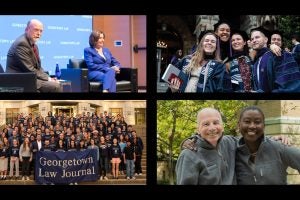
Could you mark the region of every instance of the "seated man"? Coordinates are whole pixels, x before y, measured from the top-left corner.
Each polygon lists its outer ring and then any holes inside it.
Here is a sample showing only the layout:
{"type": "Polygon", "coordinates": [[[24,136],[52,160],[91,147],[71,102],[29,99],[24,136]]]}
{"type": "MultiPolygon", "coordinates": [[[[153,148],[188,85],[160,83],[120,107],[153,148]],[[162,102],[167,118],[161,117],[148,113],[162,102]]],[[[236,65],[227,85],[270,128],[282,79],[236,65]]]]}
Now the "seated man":
{"type": "Polygon", "coordinates": [[[43,24],[39,20],[33,19],[28,22],[25,30],[25,34],[22,35],[14,41],[8,52],[7,57],[6,72],[10,73],[27,72],[32,72],[36,73],[37,77],[37,92],[61,92],[61,88],[59,82],[54,79],[50,78],[48,74],[44,72],[44,71],[41,65],[41,61],[39,55],[38,49],[35,43],[39,40],[42,34],[43,30],[43,24]]]}

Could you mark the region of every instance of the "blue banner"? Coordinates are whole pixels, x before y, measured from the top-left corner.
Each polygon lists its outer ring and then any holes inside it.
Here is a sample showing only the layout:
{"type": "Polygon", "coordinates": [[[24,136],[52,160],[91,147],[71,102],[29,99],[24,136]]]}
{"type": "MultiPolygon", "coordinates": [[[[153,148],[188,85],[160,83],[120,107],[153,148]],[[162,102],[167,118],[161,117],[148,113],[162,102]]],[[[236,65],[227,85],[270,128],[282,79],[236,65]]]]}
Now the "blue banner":
{"type": "Polygon", "coordinates": [[[37,152],[35,171],[35,179],[38,184],[66,184],[85,181],[96,181],[98,177],[98,168],[97,153],[95,149],[87,149],[83,151],[56,152],[42,151],[37,152]]]}

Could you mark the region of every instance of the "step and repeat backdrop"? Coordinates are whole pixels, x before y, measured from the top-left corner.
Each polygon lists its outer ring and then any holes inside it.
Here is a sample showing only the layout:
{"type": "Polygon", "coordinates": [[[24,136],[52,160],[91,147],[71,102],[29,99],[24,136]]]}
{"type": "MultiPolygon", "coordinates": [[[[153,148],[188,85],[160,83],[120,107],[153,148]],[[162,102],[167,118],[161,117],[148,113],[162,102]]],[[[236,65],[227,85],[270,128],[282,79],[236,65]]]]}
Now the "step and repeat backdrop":
{"type": "Polygon", "coordinates": [[[4,69],[6,68],[6,61],[7,53],[11,45],[15,40],[18,37],[24,33],[27,23],[31,19],[39,19],[44,25],[44,30],[42,36],[37,44],[38,46],[43,68],[52,76],[55,72],[55,68],[56,64],[59,64],[60,68],[66,68],[70,58],[83,58],[83,52],[84,48],[89,46],[89,36],[92,29],[92,15],[0,15],[0,25],[1,29],[0,34],[0,62],[4,69]]]}

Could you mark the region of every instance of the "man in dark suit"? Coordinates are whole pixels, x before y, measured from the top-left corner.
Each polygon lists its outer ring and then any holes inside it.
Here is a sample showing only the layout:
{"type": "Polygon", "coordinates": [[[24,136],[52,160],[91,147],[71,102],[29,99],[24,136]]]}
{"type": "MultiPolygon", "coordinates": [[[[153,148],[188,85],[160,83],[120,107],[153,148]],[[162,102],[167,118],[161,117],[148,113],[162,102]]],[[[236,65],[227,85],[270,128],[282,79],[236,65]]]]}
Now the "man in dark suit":
{"type": "MultiPolygon", "coordinates": [[[[32,167],[34,178],[35,181],[35,168],[36,158],[36,154],[38,151],[42,151],[44,146],[44,144],[42,140],[41,141],[42,137],[40,131],[39,132],[36,136],[36,140],[32,142],[31,148],[31,152],[33,153],[32,159],[33,157],[32,163],[32,167]]],[[[41,129],[36,129],[39,130],[41,129]]]]}
{"type": "Polygon", "coordinates": [[[6,72],[12,73],[32,72],[36,73],[37,77],[37,92],[61,92],[60,84],[57,80],[51,79],[47,73],[45,73],[41,65],[41,61],[39,55],[38,49],[35,43],[39,40],[42,34],[43,30],[43,24],[39,20],[35,19],[31,19],[27,24],[24,34],[17,38],[10,48],[7,55],[6,72]]]}

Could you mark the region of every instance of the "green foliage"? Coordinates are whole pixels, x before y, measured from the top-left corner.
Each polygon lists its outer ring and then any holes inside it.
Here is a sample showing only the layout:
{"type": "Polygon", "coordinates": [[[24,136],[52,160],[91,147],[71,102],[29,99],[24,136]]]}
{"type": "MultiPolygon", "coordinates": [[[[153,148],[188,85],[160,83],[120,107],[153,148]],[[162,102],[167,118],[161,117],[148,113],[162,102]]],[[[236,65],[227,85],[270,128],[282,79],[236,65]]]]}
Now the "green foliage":
{"type": "Polygon", "coordinates": [[[170,139],[173,139],[173,144],[171,148],[173,149],[173,155],[178,156],[179,152],[179,146],[182,140],[190,135],[195,132],[196,116],[196,112],[200,107],[200,103],[204,101],[201,101],[171,100],[166,101],[157,101],[157,124],[158,152],[161,158],[166,158],[167,154],[170,154],[169,150],[170,146],[170,139]],[[175,131],[172,136],[172,130],[174,127],[175,124],[175,131]]]}
{"type": "Polygon", "coordinates": [[[183,140],[184,139],[196,133],[197,128],[197,124],[196,117],[199,110],[205,107],[213,107],[221,111],[225,127],[225,134],[236,135],[236,131],[237,119],[238,111],[243,107],[247,105],[245,101],[237,100],[158,100],[157,103],[157,145],[158,159],[169,159],[168,156],[172,155],[172,159],[177,158],[180,152],[180,145],[183,140]],[[171,148],[172,152],[169,152],[171,148]]]}
{"type": "Polygon", "coordinates": [[[279,15],[278,22],[278,29],[282,31],[283,35],[283,41],[284,47],[288,47],[291,50],[293,46],[293,45],[291,42],[291,38],[292,34],[296,33],[300,33],[300,15],[279,15]]]}

